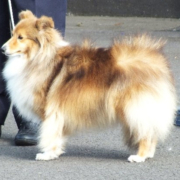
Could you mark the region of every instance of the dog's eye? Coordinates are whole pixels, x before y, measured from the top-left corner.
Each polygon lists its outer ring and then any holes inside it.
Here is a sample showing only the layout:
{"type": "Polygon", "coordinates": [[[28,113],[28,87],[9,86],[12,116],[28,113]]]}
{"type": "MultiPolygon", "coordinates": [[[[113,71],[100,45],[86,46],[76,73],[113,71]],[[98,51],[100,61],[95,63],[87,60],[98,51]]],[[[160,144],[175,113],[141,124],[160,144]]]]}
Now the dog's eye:
{"type": "Polygon", "coordinates": [[[18,39],[22,40],[24,38],[20,35],[19,34],[18,39]]]}

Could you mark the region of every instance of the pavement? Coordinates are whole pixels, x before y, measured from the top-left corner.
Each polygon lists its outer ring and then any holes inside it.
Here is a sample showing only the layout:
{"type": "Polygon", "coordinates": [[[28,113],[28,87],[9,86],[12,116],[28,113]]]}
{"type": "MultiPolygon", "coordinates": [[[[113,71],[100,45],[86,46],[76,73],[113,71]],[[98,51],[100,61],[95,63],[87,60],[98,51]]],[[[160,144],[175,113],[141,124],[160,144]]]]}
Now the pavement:
{"type": "MultiPolygon", "coordinates": [[[[10,109],[5,125],[2,130],[2,137],[0,140],[0,180],[40,180],[76,180],[128,180],[179,180],[180,176],[180,127],[174,126],[170,135],[165,142],[158,145],[155,157],[143,163],[131,163],[127,162],[127,158],[132,152],[128,149],[127,149],[122,140],[121,127],[112,127],[108,129],[104,129],[99,131],[95,130],[91,130],[86,132],[79,132],[69,139],[66,150],[66,154],[62,155],[59,159],[51,161],[35,161],[35,156],[38,151],[37,146],[23,147],[14,146],[14,137],[17,132],[17,128],[10,109]]],[[[139,33],[147,33],[154,37],[166,39],[167,43],[164,49],[164,53],[169,61],[176,83],[178,97],[180,97],[180,19],[148,18],[142,18],[96,17],[90,17],[68,16],[67,20],[66,35],[65,39],[72,43],[80,43],[83,39],[88,38],[97,46],[102,46],[107,47],[112,43],[113,39],[120,38],[120,39],[127,35],[131,35],[139,33]]]]}

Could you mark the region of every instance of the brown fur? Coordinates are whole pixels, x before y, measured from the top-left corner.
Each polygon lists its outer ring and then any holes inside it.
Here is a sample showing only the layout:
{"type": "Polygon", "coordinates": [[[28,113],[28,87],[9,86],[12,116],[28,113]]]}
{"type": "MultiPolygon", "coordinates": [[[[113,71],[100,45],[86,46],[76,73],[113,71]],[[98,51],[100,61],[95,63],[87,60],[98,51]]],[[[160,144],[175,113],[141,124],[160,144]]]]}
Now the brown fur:
{"type": "MultiPolygon", "coordinates": [[[[149,135],[141,137],[141,133],[138,128],[132,129],[131,125],[128,120],[128,109],[134,101],[141,102],[140,96],[145,97],[150,94],[154,99],[159,98],[161,93],[159,88],[161,83],[164,83],[173,91],[172,100],[175,95],[175,90],[173,84],[173,80],[165,57],[161,51],[164,44],[162,40],[156,41],[145,35],[138,36],[127,38],[121,42],[116,40],[110,48],[101,48],[93,47],[89,41],[84,41],[81,46],[75,45],[58,46],[57,43],[63,41],[59,33],[53,28],[54,24],[52,19],[44,16],[38,19],[31,12],[27,11],[20,14],[21,21],[16,27],[13,33],[14,34],[8,45],[11,52],[16,51],[24,54],[27,60],[27,64],[23,71],[23,75],[28,83],[35,81],[31,86],[33,94],[33,112],[39,116],[43,123],[54,117],[60,130],[55,132],[53,137],[64,137],[79,129],[97,126],[101,127],[119,122],[122,123],[127,144],[132,145],[139,145],[139,150],[138,155],[143,158],[147,158],[152,145],[155,149],[155,142],[160,138],[155,134],[151,136],[149,135]],[[63,116],[62,122],[58,119],[60,112],[63,116]],[[19,40],[19,35],[24,38],[19,40]]],[[[44,138],[45,124],[42,132],[40,144],[41,149],[46,149],[47,146],[44,138]]],[[[51,149],[55,154],[58,148],[55,144],[51,149]]]]}

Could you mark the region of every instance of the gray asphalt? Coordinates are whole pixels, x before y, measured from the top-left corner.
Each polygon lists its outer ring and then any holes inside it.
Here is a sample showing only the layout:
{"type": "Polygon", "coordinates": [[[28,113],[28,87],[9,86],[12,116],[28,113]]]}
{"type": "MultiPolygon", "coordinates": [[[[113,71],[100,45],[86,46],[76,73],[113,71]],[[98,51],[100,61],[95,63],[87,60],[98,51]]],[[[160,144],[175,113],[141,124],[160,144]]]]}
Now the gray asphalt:
{"type": "MultiPolygon", "coordinates": [[[[108,129],[98,131],[94,130],[86,132],[79,132],[68,141],[66,153],[56,160],[44,162],[45,161],[35,161],[35,156],[38,151],[37,146],[25,147],[18,147],[14,145],[14,137],[17,132],[17,128],[10,110],[6,123],[2,130],[3,130],[2,138],[0,140],[0,180],[34,180],[38,179],[49,180],[76,180],[119,180],[117,179],[125,180],[180,180],[180,127],[176,127],[174,126],[170,135],[164,143],[158,145],[155,158],[139,164],[133,163],[128,163],[126,160],[129,155],[134,152],[127,149],[122,140],[121,127],[112,127],[108,129]]],[[[167,43],[164,49],[164,52],[169,60],[176,82],[178,97],[180,97],[180,19],[148,18],[128,18],[106,17],[81,17],[67,16],[67,22],[66,35],[65,39],[72,43],[80,43],[83,39],[87,38],[91,39],[94,44],[98,46],[109,46],[115,37],[122,38],[127,35],[129,35],[146,32],[154,37],[167,39],[167,43]]]]}

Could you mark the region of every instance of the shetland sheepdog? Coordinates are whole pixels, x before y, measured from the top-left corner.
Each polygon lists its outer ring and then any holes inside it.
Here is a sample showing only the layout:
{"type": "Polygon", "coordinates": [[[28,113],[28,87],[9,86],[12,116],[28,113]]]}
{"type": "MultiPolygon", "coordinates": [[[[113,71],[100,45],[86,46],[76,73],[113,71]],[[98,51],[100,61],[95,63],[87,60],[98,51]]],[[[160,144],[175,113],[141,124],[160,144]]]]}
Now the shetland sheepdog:
{"type": "Polygon", "coordinates": [[[60,33],[54,27],[54,23],[52,18],[44,16],[37,18],[30,10],[22,11],[19,15],[20,21],[12,32],[13,36],[4,44],[2,48],[8,57],[7,62],[3,71],[3,75],[7,83],[7,90],[13,103],[18,109],[21,115],[28,120],[37,121],[42,121],[39,136],[39,147],[41,152],[36,155],[36,160],[49,160],[57,158],[64,152],[65,143],[68,137],[74,132],[84,128],[103,127],[118,123],[122,125],[125,142],[131,147],[137,147],[137,154],[129,156],[128,161],[133,162],[143,162],[148,158],[154,157],[157,142],[165,139],[171,129],[175,115],[177,102],[176,93],[172,76],[166,58],[163,54],[162,49],[165,43],[161,40],[156,40],[144,34],[131,37],[125,37],[124,40],[115,40],[109,48],[102,48],[94,47],[90,42],[85,40],[81,45],[71,45],[63,39],[60,33]]]}

